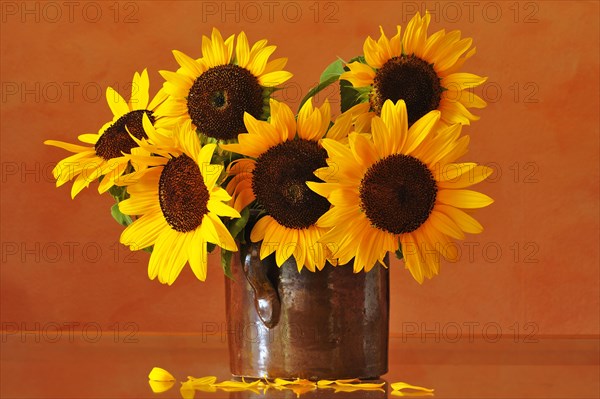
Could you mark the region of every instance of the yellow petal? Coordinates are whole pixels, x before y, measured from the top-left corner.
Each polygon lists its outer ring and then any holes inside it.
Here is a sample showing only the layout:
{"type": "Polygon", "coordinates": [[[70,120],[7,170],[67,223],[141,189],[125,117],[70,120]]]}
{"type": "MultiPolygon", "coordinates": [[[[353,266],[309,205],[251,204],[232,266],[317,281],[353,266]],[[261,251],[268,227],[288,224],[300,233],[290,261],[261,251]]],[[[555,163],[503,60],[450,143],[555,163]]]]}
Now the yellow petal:
{"type": "Polygon", "coordinates": [[[155,381],[167,382],[171,381],[175,381],[175,378],[167,371],[166,370],[159,367],[154,367],[151,371],[148,376],[149,379],[155,381]]]}
{"type": "Polygon", "coordinates": [[[440,204],[436,204],[435,209],[443,213],[455,222],[457,226],[465,232],[473,234],[480,234],[483,230],[483,226],[475,219],[471,216],[465,212],[459,209],[452,206],[440,204]]]}
{"type": "Polygon", "coordinates": [[[205,216],[205,218],[208,217],[210,221],[208,224],[206,220],[203,220],[203,226],[205,222],[206,224],[213,228],[213,231],[216,236],[216,241],[209,241],[227,250],[232,251],[237,251],[237,246],[234,240],[229,231],[224,225],[220,218],[212,213],[208,212],[205,216]]]}
{"type": "Polygon", "coordinates": [[[120,242],[134,251],[146,248],[154,244],[159,236],[167,226],[167,223],[159,209],[158,211],[147,214],[136,220],[123,231],[120,238],[120,242]]]}
{"type": "Polygon", "coordinates": [[[368,65],[372,67],[377,69],[381,68],[386,61],[381,55],[379,46],[376,41],[374,41],[369,35],[366,39],[363,45],[363,51],[365,59],[368,65]]]}
{"type": "Polygon", "coordinates": [[[210,385],[216,383],[217,379],[217,377],[213,376],[209,376],[197,378],[189,376],[188,377],[188,381],[189,381],[195,386],[210,385]]]}
{"type": "Polygon", "coordinates": [[[264,74],[265,74],[276,71],[283,70],[285,67],[287,63],[288,59],[284,57],[282,57],[268,62],[263,73],[264,74]]]}
{"type": "Polygon", "coordinates": [[[178,64],[183,68],[187,69],[190,75],[195,76],[200,76],[204,71],[202,65],[192,58],[182,52],[177,50],[173,50],[173,54],[178,64]]]}
{"type": "Polygon", "coordinates": [[[214,213],[219,216],[222,216],[235,218],[239,218],[240,216],[239,212],[227,205],[220,201],[216,200],[209,200],[207,206],[209,211],[214,213]]]}
{"type": "Polygon", "coordinates": [[[408,136],[403,151],[404,154],[410,155],[423,141],[430,133],[431,135],[433,129],[441,117],[441,111],[435,110],[429,112],[413,124],[408,131],[408,136]]]}
{"type": "Polygon", "coordinates": [[[418,390],[416,391],[430,392],[430,393],[434,392],[434,389],[431,389],[419,386],[412,385],[404,382],[396,382],[391,384],[391,386],[392,390],[397,391],[407,389],[418,390]]]}
{"type": "Polygon", "coordinates": [[[82,142],[90,144],[96,144],[98,140],[100,137],[100,135],[96,134],[91,134],[87,133],[89,134],[82,134],[78,136],[78,140],[79,140],[82,142]]]}
{"type": "Polygon", "coordinates": [[[458,91],[459,90],[464,90],[468,88],[472,88],[481,85],[487,81],[487,77],[483,77],[470,73],[461,72],[459,73],[454,73],[447,76],[442,80],[442,84],[446,89],[458,91]]]}
{"type": "Polygon", "coordinates": [[[460,189],[462,190],[442,189],[437,193],[437,199],[439,202],[459,208],[480,208],[485,207],[493,203],[493,199],[486,195],[475,191],[460,189]]]}
{"type": "Polygon", "coordinates": [[[340,75],[340,80],[346,80],[350,82],[354,87],[363,87],[372,85],[375,77],[375,71],[368,65],[363,64],[359,62],[354,62],[346,66],[351,70],[345,72],[340,75]]]}
{"type": "Polygon", "coordinates": [[[238,34],[236,50],[236,55],[237,63],[240,67],[245,68],[249,60],[250,51],[248,41],[245,32],[242,31],[238,34]]]}
{"type": "Polygon", "coordinates": [[[437,183],[438,187],[443,188],[453,188],[455,189],[468,187],[472,185],[476,184],[484,180],[488,177],[493,173],[493,169],[489,167],[483,166],[475,166],[475,167],[457,177],[457,178],[444,181],[440,181],[437,183]]]}
{"type": "Polygon", "coordinates": [[[258,51],[251,59],[247,67],[254,76],[260,77],[263,73],[265,69],[268,59],[276,49],[276,46],[267,46],[258,51]]]}
{"type": "Polygon", "coordinates": [[[106,91],[106,99],[109,106],[115,117],[120,117],[126,114],[130,111],[129,107],[126,101],[122,98],[120,94],[110,87],[108,87],[106,91]]]}
{"type": "Polygon", "coordinates": [[[205,239],[202,233],[202,228],[195,230],[187,249],[188,251],[188,262],[195,276],[201,281],[205,281],[207,276],[208,256],[207,248],[205,239]]]}
{"type": "Polygon", "coordinates": [[[68,143],[60,141],[54,140],[47,140],[43,142],[45,145],[49,145],[64,149],[71,152],[75,153],[90,152],[95,152],[94,147],[87,147],[68,143]]]}
{"type": "MultiPolygon", "coordinates": [[[[381,158],[392,155],[392,143],[395,141],[391,133],[388,128],[385,124],[380,117],[375,116],[371,122],[372,137],[374,144],[376,150],[381,158]]],[[[357,133],[352,133],[351,136],[357,133]]]]}
{"type": "Polygon", "coordinates": [[[293,112],[287,104],[272,99],[270,100],[271,116],[271,123],[275,126],[281,137],[281,141],[285,141],[293,139],[296,134],[296,121],[293,112]]]}
{"type": "Polygon", "coordinates": [[[274,71],[261,75],[258,80],[261,86],[266,87],[272,87],[277,86],[282,84],[288,80],[293,77],[293,74],[287,71],[274,71]]]}
{"type": "Polygon", "coordinates": [[[146,69],[144,69],[141,74],[135,73],[134,78],[132,84],[132,90],[130,100],[130,108],[134,110],[141,110],[145,109],[148,105],[149,99],[149,82],[148,73],[146,69]]]}

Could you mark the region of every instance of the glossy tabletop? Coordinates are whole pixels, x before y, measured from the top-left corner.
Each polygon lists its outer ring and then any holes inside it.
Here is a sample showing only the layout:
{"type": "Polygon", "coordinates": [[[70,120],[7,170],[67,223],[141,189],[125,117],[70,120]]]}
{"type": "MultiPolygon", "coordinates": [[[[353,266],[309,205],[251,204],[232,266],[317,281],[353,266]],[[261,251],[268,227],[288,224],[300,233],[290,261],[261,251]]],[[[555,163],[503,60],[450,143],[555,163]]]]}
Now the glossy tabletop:
{"type": "MultiPolygon", "coordinates": [[[[154,366],[163,367],[182,383],[189,376],[199,377],[213,375],[221,381],[230,379],[228,353],[225,337],[193,335],[161,335],[114,332],[100,336],[74,331],[57,334],[17,334],[3,333],[1,348],[1,398],[180,398],[179,381],[167,392],[156,394],[151,391],[147,375],[154,366]]],[[[599,339],[595,338],[577,339],[506,337],[497,340],[493,337],[464,338],[456,341],[450,336],[432,336],[422,339],[390,338],[389,372],[381,378],[389,383],[400,381],[435,389],[436,398],[600,398],[599,339]]],[[[295,398],[296,394],[291,390],[281,391],[269,390],[264,395],[251,392],[196,392],[195,398],[295,398]]],[[[333,390],[316,390],[300,395],[304,398],[378,398],[393,397],[389,392],[367,391],[333,393],[333,390]]]]}

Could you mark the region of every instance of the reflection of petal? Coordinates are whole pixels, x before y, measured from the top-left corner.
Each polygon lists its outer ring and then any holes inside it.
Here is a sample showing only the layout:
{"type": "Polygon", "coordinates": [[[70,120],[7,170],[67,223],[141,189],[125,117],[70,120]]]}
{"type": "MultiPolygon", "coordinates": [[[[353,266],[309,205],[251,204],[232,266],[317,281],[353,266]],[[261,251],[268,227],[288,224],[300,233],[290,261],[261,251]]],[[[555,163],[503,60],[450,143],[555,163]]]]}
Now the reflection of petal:
{"type": "Polygon", "coordinates": [[[214,376],[210,376],[198,378],[188,376],[188,382],[190,382],[194,387],[210,385],[216,383],[217,379],[218,378],[214,376]]]}
{"type": "Polygon", "coordinates": [[[420,396],[431,396],[435,389],[431,389],[423,387],[417,386],[402,382],[391,383],[391,387],[393,391],[392,394],[395,394],[397,396],[404,396],[409,395],[400,392],[401,390],[406,389],[414,390],[419,392],[414,393],[410,392],[410,396],[418,394],[420,396]],[[421,395],[425,393],[427,395],[421,395]]]}
{"type": "Polygon", "coordinates": [[[365,388],[350,386],[345,386],[335,385],[337,386],[328,387],[334,389],[334,393],[343,392],[347,392],[366,391],[372,391],[385,392],[385,390],[381,388],[365,388]]]}
{"type": "Polygon", "coordinates": [[[299,386],[293,385],[295,386],[290,386],[289,390],[290,389],[296,394],[298,398],[302,395],[317,389],[317,387],[313,385],[297,385],[299,386]]]}
{"type": "Polygon", "coordinates": [[[160,393],[165,392],[172,388],[174,384],[174,381],[157,381],[149,380],[149,384],[151,388],[154,393],[160,393]]]}
{"type": "Polygon", "coordinates": [[[334,384],[358,382],[361,381],[358,379],[347,379],[343,380],[319,380],[317,383],[318,386],[321,387],[330,385],[334,384]]]}
{"type": "Polygon", "coordinates": [[[273,383],[273,385],[278,386],[298,385],[305,386],[315,386],[315,383],[311,381],[304,379],[289,380],[278,378],[276,378],[273,383]]]}
{"type": "Polygon", "coordinates": [[[407,392],[397,391],[393,391],[390,393],[392,396],[409,397],[431,397],[435,395],[431,392],[407,392]]]}
{"type": "Polygon", "coordinates": [[[195,395],[195,390],[193,386],[190,381],[189,381],[182,383],[182,384],[180,388],[180,392],[183,399],[193,399],[195,395]]]}
{"type": "Polygon", "coordinates": [[[149,374],[148,378],[151,380],[156,381],[168,382],[169,381],[175,381],[175,378],[167,371],[163,369],[158,367],[154,367],[149,374]]]}
{"type": "Polygon", "coordinates": [[[379,383],[350,383],[336,382],[336,385],[342,387],[349,387],[357,389],[377,389],[382,388],[385,384],[385,382],[379,383]]]}
{"type": "Polygon", "coordinates": [[[252,390],[256,390],[257,388],[261,388],[265,385],[259,380],[250,383],[243,381],[229,380],[231,381],[225,381],[218,383],[212,384],[212,386],[216,387],[223,390],[227,391],[231,389],[238,390],[246,390],[244,389],[252,390]]]}

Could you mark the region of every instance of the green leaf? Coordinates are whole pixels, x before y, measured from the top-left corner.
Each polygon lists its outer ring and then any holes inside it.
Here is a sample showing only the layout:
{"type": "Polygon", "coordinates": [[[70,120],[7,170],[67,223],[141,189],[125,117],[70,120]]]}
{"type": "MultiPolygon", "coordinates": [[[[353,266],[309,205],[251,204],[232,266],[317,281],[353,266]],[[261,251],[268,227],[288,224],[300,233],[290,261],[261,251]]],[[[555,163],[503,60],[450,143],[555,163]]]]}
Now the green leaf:
{"type": "Polygon", "coordinates": [[[247,207],[240,212],[241,217],[239,218],[231,219],[228,229],[231,233],[232,237],[242,243],[245,243],[245,239],[244,234],[239,235],[244,229],[249,219],[250,213],[249,208],[247,207]],[[240,235],[240,237],[237,236],[240,235]]]}
{"type": "Polygon", "coordinates": [[[153,246],[148,246],[150,247],[143,248],[142,250],[151,254],[153,251],[153,246]]]}
{"type": "MultiPolygon", "coordinates": [[[[367,64],[366,60],[364,56],[365,55],[360,55],[350,59],[350,61],[348,63],[356,62],[357,61],[364,64],[367,64]]],[[[348,68],[347,70],[349,70],[348,68]]]]}
{"type": "Polygon", "coordinates": [[[229,278],[233,279],[233,277],[231,273],[231,261],[233,253],[230,251],[223,249],[221,251],[221,265],[223,269],[224,274],[229,278]]]}
{"type": "Polygon", "coordinates": [[[400,246],[395,252],[396,257],[401,260],[402,258],[403,260],[403,254],[402,249],[400,246]]]}
{"type": "Polygon", "coordinates": [[[342,59],[338,59],[333,62],[327,67],[325,69],[321,75],[320,80],[318,85],[310,89],[308,93],[304,97],[300,103],[299,108],[300,110],[305,102],[310,98],[314,96],[325,88],[339,80],[340,75],[344,72],[344,63],[342,59]]]}
{"type": "Polygon", "coordinates": [[[350,82],[345,80],[341,80],[340,83],[341,110],[342,113],[348,110],[358,103],[359,94],[357,90],[354,88],[350,82]]]}
{"type": "Polygon", "coordinates": [[[111,214],[114,219],[120,224],[124,226],[127,226],[131,224],[132,220],[130,216],[124,214],[119,210],[118,203],[115,203],[111,208],[111,214]]]}
{"type": "Polygon", "coordinates": [[[124,200],[127,193],[126,188],[125,186],[117,186],[115,185],[108,189],[109,194],[118,202],[124,200]]]}
{"type": "Polygon", "coordinates": [[[330,80],[333,78],[338,79],[341,74],[344,73],[344,61],[339,58],[333,62],[328,66],[325,69],[322,73],[320,77],[319,83],[325,82],[330,80]]]}

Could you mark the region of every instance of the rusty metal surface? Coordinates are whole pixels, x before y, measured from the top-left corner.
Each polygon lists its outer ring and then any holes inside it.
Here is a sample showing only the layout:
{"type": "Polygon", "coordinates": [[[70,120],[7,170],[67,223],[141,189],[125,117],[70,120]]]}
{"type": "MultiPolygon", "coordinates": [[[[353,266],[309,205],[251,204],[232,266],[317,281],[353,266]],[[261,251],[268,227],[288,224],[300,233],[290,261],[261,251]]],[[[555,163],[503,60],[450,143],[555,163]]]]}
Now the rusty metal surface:
{"type": "Polygon", "coordinates": [[[304,269],[299,273],[293,258],[278,268],[272,255],[260,262],[257,249],[247,246],[241,250],[242,255],[234,254],[232,265],[233,280],[226,278],[226,301],[231,373],[236,376],[322,379],[359,378],[377,378],[388,371],[389,289],[389,270],[377,265],[371,272],[354,274],[351,266],[335,267],[328,264],[322,271],[314,273],[304,269]]]}

